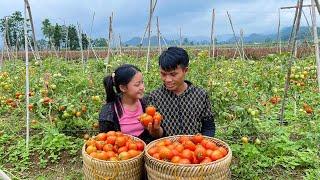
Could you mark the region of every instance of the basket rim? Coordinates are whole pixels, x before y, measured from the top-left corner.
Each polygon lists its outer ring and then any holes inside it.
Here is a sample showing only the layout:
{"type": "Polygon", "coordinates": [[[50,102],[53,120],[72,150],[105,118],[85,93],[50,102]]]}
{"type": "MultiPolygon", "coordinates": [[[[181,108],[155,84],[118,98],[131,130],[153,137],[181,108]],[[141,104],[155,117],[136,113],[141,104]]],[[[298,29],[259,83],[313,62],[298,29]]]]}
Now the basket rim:
{"type": "Polygon", "coordinates": [[[112,161],[102,160],[92,157],[85,151],[86,147],[86,143],[85,142],[82,148],[82,155],[84,159],[84,157],[86,158],[92,160],[90,161],[95,161],[103,163],[111,164],[116,163],[126,163],[137,160],[138,159],[139,159],[144,156],[145,151],[147,146],[145,142],[139,138],[128,134],[123,134],[126,135],[135,140],[139,140],[140,141],[144,144],[144,148],[139,155],[129,159],[125,160],[112,161]]]}
{"type": "Polygon", "coordinates": [[[164,164],[176,166],[181,167],[200,167],[208,165],[217,164],[221,162],[226,160],[230,155],[232,158],[232,151],[229,145],[225,142],[221,140],[216,138],[203,135],[204,138],[206,139],[210,139],[216,141],[217,141],[222,144],[226,147],[228,148],[228,154],[222,158],[218,160],[207,163],[199,164],[182,164],[174,163],[167,161],[160,160],[153,157],[148,153],[148,150],[152,147],[158,142],[167,139],[171,139],[180,137],[184,136],[191,137],[195,135],[175,135],[173,136],[169,136],[160,138],[149,143],[144,150],[145,152],[145,156],[149,159],[153,161],[157,161],[159,163],[164,163],[164,164]]]}

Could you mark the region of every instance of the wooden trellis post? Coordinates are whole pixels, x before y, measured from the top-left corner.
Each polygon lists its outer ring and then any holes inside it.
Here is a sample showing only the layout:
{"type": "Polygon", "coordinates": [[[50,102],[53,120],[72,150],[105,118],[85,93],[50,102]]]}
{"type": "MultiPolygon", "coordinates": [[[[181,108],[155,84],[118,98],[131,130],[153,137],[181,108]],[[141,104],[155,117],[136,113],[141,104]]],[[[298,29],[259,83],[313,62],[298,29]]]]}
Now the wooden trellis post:
{"type": "Polygon", "coordinates": [[[181,27],[179,27],[179,44],[181,48],[182,46],[182,40],[181,27]]]}
{"type": "Polygon", "coordinates": [[[312,19],[313,35],[315,48],[315,52],[317,68],[317,74],[318,88],[319,94],[320,92],[320,65],[319,48],[319,42],[317,30],[317,26],[316,15],[315,6],[317,2],[316,0],[311,0],[312,8],[312,19]]]}
{"type": "Polygon", "coordinates": [[[280,30],[281,22],[281,17],[280,19],[281,15],[281,11],[279,7],[278,12],[278,32],[277,36],[278,42],[278,51],[280,55],[281,53],[281,35],[280,32],[281,34],[280,30]]]}
{"type": "Polygon", "coordinates": [[[152,17],[154,9],[155,8],[152,8],[156,6],[153,6],[153,0],[150,0],[149,15],[148,30],[148,44],[147,55],[146,70],[147,71],[149,70],[150,62],[150,52],[151,36],[151,29],[152,23],[151,25],[152,19],[152,17]]]}
{"type": "Polygon", "coordinates": [[[29,66],[28,49],[28,45],[27,22],[27,4],[25,0],[24,7],[24,35],[25,43],[24,41],[25,53],[25,59],[26,77],[26,85],[25,89],[26,105],[26,145],[27,153],[29,150],[29,131],[30,125],[29,108],[28,109],[29,101],[29,66]]]}
{"type": "Polygon", "coordinates": [[[112,29],[113,13],[112,14],[109,18],[109,27],[108,42],[108,46],[107,57],[105,59],[106,73],[108,73],[109,58],[110,58],[111,47],[109,46],[111,46],[112,32],[113,34],[112,29]]]}
{"type": "Polygon", "coordinates": [[[162,50],[161,43],[160,31],[159,24],[159,19],[157,16],[157,29],[158,43],[158,47],[159,55],[160,55],[162,50]]]}
{"type": "Polygon", "coordinates": [[[237,38],[235,33],[231,18],[230,14],[229,14],[227,10],[227,14],[229,21],[230,25],[232,29],[234,38],[236,43],[236,47],[237,51],[241,57],[240,47],[238,46],[240,46],[237,38]]]}
{"type": "Polygon", "coordinates": [[[81,57],[83,68],[85,67],[84,56],[82,42],[82,33],[81,28],[79,23],[77,23],[78,31],[78,41],[80,48],[81,53],[81,57]]]}
{"type": "Polygon", "coordinates": [[[284,117],[284,111],[286,100],[288,95],[288,91],[290,83],[291,69],[295,56],[294,56],[297,43],[296,42],[297,33],[298,33],[300,25],[300,22],[302,11],[303,0],[298,0],[297,5],[298,10],[296,12],[296,16],[295,14],[296,19],[293,27],[294,29],[293,34],[292,32],[292,37],[289,42],[289,45],[291,45],[291,56],[289,60],[288,67],[287,75],[286,77],[284,93],[284,97],[282,101],[279,118],[280,124],[285,124],[284,117]]]}
{"type": "Polygon", "coordinates": [[[213,8],[212,12],[212,16],[211,27],[211,53],[209,52],[210,53],[212,58],[216,57],[215,56],[215,33],[214,29],[215,19],[215,11],[213,8]]]}
{"type": "Polygon", "coordinates": [[[29,3],[28,0],[24,0],[25,3],[29,14],[30,24],[31,24],[32,34],[34,46],[35,56],[37,60],[40,60],[40,56],[39,55],[37,43],[35,34],[35,30],[32,17],[31,8],[29,3]]]}

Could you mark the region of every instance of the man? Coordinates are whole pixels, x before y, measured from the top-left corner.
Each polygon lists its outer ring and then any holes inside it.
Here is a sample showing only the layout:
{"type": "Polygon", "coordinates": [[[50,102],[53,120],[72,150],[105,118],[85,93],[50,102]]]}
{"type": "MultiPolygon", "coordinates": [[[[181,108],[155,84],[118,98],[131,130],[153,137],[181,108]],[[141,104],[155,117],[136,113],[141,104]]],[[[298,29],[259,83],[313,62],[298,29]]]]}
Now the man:
{"type": "Polygon", "coordinates": [[[178,47],[170,47],[162,53],[159,58],[159,62],[160,74],[163,84],[160,88],[150,93],[146,98],[148,105],[154,105],[164,118],[161,122],[161,128],[158,122],[155,122],[154,126],[149,125],[149,131],[153,136],[158,137],[185,134],[193,134],[200,133],[204,135],[213,137],[215,133],[215,126],[210,100],[205,90],[197,87],[185,79],[185,77],[188,71],[189,59],[187,52],[183,49],[178,47]]]}

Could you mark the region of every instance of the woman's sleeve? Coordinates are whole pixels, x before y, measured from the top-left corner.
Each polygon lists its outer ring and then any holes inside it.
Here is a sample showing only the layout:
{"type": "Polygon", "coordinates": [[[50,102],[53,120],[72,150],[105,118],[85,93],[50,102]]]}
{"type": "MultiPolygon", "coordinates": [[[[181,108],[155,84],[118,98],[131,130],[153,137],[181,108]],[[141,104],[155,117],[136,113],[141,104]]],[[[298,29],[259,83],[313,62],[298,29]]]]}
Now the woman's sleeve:
{"type": "Polygon", "coordinates": [[[99,118],[99,131],[101,132],[116,131],[115,124],[113,121],[113,115],[112,106],[110,104],[107,104],[103,105],[100,111],[99,118]]]}

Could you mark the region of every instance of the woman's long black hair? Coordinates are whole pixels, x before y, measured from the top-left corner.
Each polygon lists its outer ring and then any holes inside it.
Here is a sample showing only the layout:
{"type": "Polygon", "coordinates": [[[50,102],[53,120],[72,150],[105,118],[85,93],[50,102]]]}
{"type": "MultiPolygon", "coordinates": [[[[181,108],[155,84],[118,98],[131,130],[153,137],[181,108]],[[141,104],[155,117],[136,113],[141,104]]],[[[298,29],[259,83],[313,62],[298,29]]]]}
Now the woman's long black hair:
{"type": "Polygon", "coordinates": [[[140,69],[133,65],[129,64],[125,64],[120,66],[111,74],[112,75],[106,76],[103,80],[103,82],[106,94],[106,102],[109,103],[114,103],[116,106],[119,117],[123,116],[122,115],[122,111],[120,97],[121,92],[120,87],[120,85],[127,85],[138,72],[141,72],[140,69]]]}

